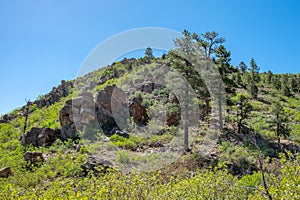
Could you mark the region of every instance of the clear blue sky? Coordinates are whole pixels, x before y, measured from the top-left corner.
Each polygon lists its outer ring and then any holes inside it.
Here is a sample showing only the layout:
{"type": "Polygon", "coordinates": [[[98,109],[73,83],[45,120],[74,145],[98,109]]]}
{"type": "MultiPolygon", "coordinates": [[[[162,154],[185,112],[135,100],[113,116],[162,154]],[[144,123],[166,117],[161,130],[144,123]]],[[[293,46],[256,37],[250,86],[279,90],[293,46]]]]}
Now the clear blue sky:
{"type": "Polygon", "coordinates": [[[187,0],[183,1],[171,0],[138,0],[134,1],[112,0],[85,1],[67,0],[49,0],[41,1],[35,0],[17,1],[0,1],[0,63],[1,67],[0,102],[0,113],[4,114],[24,104],[24,99],[29,97],[32,101],[39,95],[47,93],[63,79],[69,80],[75,78],[80,66],[84,59],[95,46],[109,37],[120,32],[135,28],[146,27],[162,27],[182,31],[186,29],[192,32],[202,33],[206,31],[216,31],[227,39],[225,45],[232,53],[232,64],[237,66],[240,61],[249,62],[250,58],[255,58],[262,71],[270,69],[276,73],[298,73],[300,68],[299,62],[300,32],[300,0],[252,0],[244,1],[236,0],[220,1],[187,0]]]}

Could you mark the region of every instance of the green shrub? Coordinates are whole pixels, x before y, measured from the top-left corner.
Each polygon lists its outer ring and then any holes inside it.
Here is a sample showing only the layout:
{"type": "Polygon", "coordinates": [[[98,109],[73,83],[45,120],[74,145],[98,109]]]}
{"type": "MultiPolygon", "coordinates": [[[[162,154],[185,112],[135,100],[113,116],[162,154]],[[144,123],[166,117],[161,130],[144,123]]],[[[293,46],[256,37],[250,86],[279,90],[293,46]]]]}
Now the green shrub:
{"type": "Polygon", "coordinates": [[[118,147],[114,144],[116,143],[109,141],[111,142],[107,142],[105,145],[105,146],[108,151],[112,151],[117,150],[118,147]]]}
{"type": "Polygon", "coordinates": [[[120,148],[126,149],[130,149],[133,150],[137,148],[137,143],[139,142],[137,138],[138,137],[131,137],[128,139],[121,136],[115,134],[110,137],[110,141],[112,141],[114,145],[115,145],[120,148]]]}
{"type": "Polygon", "coordinates": [[[131,159],[130,157],[130,153],[127,151],[118,151],[116,157],[117,161],[120,163],[126,164],[130,163],[131,159]]]}

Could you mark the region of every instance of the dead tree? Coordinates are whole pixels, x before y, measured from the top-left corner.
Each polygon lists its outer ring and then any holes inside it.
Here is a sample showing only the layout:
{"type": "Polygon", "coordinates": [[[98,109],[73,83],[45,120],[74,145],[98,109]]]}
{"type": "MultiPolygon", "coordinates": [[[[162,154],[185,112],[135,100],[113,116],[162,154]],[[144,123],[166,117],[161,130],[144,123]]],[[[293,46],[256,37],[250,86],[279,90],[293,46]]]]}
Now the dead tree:
{"type": "Polygon", "coordinates": [[[29,112],[29,107],[31,102],[30,101],[30,100],[25,99],[26,104],[24,109],[24,113],[23,114],[25,118],[24,123],[23,131],[23,135],[25,135],[27,127],[28,124],[27,124],[29,112]]]}

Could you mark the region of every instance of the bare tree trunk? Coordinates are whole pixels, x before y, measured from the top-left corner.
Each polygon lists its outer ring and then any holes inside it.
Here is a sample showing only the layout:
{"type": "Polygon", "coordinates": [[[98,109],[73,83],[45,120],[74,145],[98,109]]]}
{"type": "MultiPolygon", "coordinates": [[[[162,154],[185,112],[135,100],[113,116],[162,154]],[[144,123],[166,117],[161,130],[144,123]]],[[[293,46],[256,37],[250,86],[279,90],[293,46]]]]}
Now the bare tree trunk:
{"type": "Polygon", "coordinates": [[[189,145],[188,142],[189,144],[188,139],[188,124],[186,123],[188,123],[186,119],[184,122],[184,151],[188,152],[189,150],[189,145]]]}
{"type": "Polygon", "coordinates": [[[189,150],[189,143],[188,139],[189,135],[188,130],[188,122],[189,124],[187,117],[188,119],[189,107],[188,100],[189,94],[188,89],[188,85],[185,85],[184,91],[184,95],[185,95],[183,99],[184,99],[183,105],[184,109],[184,138],[184,151],[188,152],[189,150]]]}
{"type": "Polygon", "coordinates": [[[27,126],[28,117],[29,113],[29,108],[30,100],[25,99],[26,103],[25,110],[24,111],[24,115],[25,117],[23,131],[23,136],[26,132],[27,126]]]}
{"type": "Polygon", "coordinates": [[[218,96],[218,104],[219,118],[219,130],[222,131],[223,129],[223,120],[222,105],[222,101],[220,93],[218,96]]]}
{"type": "Polygon", "coordinates": [[[280,124],[278,122],[277,124],[277,130],[276,128],[277,140],[279,147],[280,145],[280,141],[279,128],[280,124]]]}
{"type": "Polygon", "coordinates": [[[209,98],[205,98],[205,111],[206,117],[209,113],[209,98]]]}
{"type": "Polygon", "coordinates": [[[259,151],[258,159],[259,163],[259,167],[262,177],[263,184],[266,194],[267,195],[269,200],[272,200],[273,199],[271,194],[269,192],[269,188],[266,181],[264,169],[263,164],[261,153],[261,149],[260,148],[257,144],[257,139],[255,135],[255,140],[253,141],[252,142],[259,151]]]}
{"type": "Polygon", "coordinates": [[[264,188],[269,200],[272,200],[272,197],[270,193],[269,194],[269,189],[267,184],[266,181],[264,172],[262,160],[260,156],[259,157],[259,161],[260,167],[259,165],[261,173],[263,182],[264,188]]]}

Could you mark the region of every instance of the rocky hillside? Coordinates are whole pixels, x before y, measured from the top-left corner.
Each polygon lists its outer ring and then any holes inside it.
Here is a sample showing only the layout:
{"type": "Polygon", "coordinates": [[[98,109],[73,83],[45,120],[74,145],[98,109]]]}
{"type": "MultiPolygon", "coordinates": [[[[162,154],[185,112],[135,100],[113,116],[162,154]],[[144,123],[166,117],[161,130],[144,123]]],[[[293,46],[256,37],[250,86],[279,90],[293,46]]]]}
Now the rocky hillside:
{"type": "Polygon", "coordinates": [[[300,159],[298,155],[300,148],[300,74],[287,74],[259,73],[254,58],[247,71],[242,64],[237,67],[230,65],[226,48],[220,44],[213,60],[219,69],[226,92],[226,110],[221,121],[221,129],[214,128],[214,109],[207,85],[199,73],[193,69],[191,63],[175,55],[172,51],[160,58],[154,58],[148,55],[138,59],[126,59],[95,71],[71,81],[62,81],[60,85],[52,89],[49,93],[2,117],[0,121],[0,199],[143,199],[179,199],[183,198],[192,199],[202,198],[206,199],[287,198],[297,199],[299,195],[300,159]],[[190,82],[190,87],[196,98],[186,100],[179,95],[180,83],[175,77],[173,70],[180,72],[184,78],[190,82]],[[213,144],[206,143],[214,131],[218,137],[213,144]],[[167,74],[174,78],[163,79],[167,74]],[[192,109],[189,105],[196,105],[196,110],[192,109]]]}

